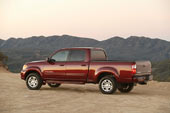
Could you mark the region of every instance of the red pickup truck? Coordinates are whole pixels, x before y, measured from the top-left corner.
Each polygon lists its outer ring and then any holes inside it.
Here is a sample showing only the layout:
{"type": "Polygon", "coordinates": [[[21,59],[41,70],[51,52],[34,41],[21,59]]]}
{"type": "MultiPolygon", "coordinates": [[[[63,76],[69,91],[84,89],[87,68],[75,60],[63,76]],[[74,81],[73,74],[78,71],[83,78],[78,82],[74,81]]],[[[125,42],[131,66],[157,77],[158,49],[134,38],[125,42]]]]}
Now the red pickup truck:
{"type": "Polygon", "coordinates": [[[134,62],[124,61],[111,61],[107,60],[107,57],[105,52],[102,48],[98,48],[88,47],[86,48],[80,47],[78,48],[67,48],[61,49],[57,51],[48,58],[46,60],[40,61],[35,61],[27,63],[23,66],[23,68],[21,72],[21,79],[25,80],[26,82],[27,87],[32,90],[37,90],[41,88],[41,86],[46,84],[46,83],[51,87],[59,87],[61,84],[66,83],[82,84],[89,83],[99,84],[99,88],[102,93],[106,94],[110,94],[114,93],[117,89],[121,92],[122,92],[126,93],[131,91],[136,83],[142,84],[146,84],[148,80],[152,80],[153,76],[151,74],[151,65],[150,61],[138,61],[134,62]]]}

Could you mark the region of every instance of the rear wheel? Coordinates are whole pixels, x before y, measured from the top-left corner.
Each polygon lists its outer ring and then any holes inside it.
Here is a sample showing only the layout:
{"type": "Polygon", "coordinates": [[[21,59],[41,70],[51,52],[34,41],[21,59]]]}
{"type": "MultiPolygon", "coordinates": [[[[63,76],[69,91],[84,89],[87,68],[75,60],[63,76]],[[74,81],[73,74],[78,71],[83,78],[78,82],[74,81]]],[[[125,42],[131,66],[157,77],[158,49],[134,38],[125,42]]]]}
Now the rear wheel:
{"type": "Polygon", "coordinates": [[[104,94],[112,94],[117,90],[117,86],[116,81],[113,77],[109,76],[106,76],[102,78],[101,79],[99,82],[99,87],[100,91],[104,94]]]}
{"type": "Polygon", "coordinates": [[[62,84],[56,83],[48,83],[49,86],[55,88],[53,87],[58,87],[62,84]]]}
{"type": "Polygon", "coordinates": [[[41,88],[42,84],[43,83],[41,78],[39,74],[35,73],[31,73],[27,76],[26,81],[26,83],[27,87],[31,90],[37,90],[41,88]]]}
{"type": "Polygon", "coordinates": [[[118,86],[118,90],[123,93],[127,93],[131,91],[133,89],[134,85],[133,83],[120,83],[118,86]]]}

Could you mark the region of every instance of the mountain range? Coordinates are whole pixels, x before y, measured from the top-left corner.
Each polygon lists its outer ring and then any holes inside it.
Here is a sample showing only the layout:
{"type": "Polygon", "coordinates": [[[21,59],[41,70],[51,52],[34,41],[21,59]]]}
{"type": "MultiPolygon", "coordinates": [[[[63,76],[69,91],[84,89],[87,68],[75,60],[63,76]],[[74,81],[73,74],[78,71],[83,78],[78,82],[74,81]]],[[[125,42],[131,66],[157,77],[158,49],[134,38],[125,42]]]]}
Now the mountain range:
{"type": "Polygon", "coordinates": [[[8,55],[8,60],[7,64],[9,68],[10,71],[14,72],[18,72],[21,70],[22,66],[25,62],[27,62],[35,60],[40,60],[44,59],[54,52],[55,51],[61,48],[74,47],[97,47],[104,48],[106,51],[110,60],[149,60],[153,62],[164,61],[162,60],[170,59],[170,42],[168,41],[163,40],[159,39],[153,39],[146,37],[142,37],[132,36],[125,39],[120,37],[113,37],[106,40],[100,41],[94,39],[88,38],[79,37],[66,35],[61,35],[63,36],[47,36],[49,37],[41,36],[35,36],[27,38],[10,38],[7,40],[1,40],[0,38],[0,51],[4,53],[7,57],[8,55]]]}

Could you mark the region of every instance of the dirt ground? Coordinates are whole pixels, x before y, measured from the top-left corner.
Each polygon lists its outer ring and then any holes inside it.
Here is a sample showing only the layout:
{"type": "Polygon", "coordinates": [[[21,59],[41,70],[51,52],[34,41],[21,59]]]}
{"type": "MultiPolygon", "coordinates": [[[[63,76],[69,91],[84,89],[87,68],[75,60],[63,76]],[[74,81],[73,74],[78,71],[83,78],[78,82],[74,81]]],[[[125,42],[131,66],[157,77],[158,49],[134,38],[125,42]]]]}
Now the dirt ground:
{"type": "Polygon", "coordinates": [[[0,113],[170,113],[170,83],[164,82],[157,82],[153,81],[145,85],[137,85],[132,92],[127,94],[123,94],[117,91],[115,94],[109,95],[105,95],[99,92],[98,85],[91,84],[81,85],[64,84],[60,86],[62,87],[56,88],[51,88],[46,85],[39,90],[35,91],[28,90],[25,84],[25,81],[21,80],[19,74],[8,73],[7,71],[3,71],[3,69],[0,69],[0,113]]]}

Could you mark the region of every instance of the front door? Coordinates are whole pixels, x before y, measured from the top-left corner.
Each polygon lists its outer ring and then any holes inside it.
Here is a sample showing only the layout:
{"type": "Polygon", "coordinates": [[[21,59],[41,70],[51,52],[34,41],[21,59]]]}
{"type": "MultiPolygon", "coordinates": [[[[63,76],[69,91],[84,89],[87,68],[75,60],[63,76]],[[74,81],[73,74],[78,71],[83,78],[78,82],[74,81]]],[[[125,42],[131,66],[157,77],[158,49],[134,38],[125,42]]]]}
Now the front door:
{"type": "Polygon", "coordinates": [[[66,67],[65,65],[68,57],[69,51],[67,50],[62,50],[58,52],[57,52],[53,55],[52,56],[50,59],[53,61],[51,62],[47,62],[45,66],[44,67],[44,72],[43,70],[44,76],[44,78],[48,79],[57,80],[65,80],[67,79],[66,74],[66,67]]]}
{"type": "Polygon", "coordinates": [[[88,74],[88,62],[86,60],[87,51],[85,50],[70,50],[68,61],[66,64],[66,76],[67,76],[69,80],[74,81],[85,82],[88,74]]]}

